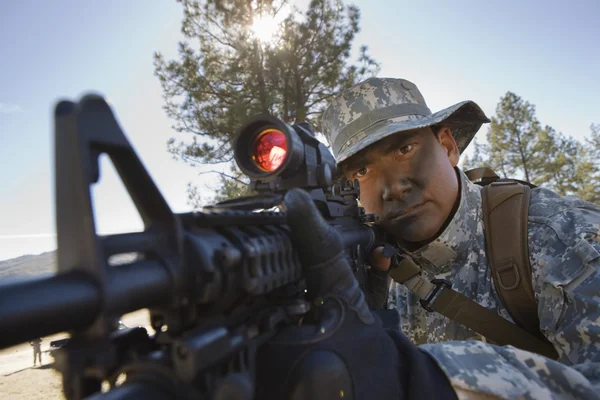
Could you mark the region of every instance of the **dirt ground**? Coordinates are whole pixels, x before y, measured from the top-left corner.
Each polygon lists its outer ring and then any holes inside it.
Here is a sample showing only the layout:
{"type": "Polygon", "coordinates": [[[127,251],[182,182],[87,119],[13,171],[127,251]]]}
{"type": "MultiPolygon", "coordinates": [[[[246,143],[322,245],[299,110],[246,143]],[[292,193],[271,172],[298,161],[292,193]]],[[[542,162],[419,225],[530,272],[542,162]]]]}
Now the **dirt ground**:
{"type": "MultiPolygon", "coordinates": [[[[5,349],[0,351],[0,399],[21,400],[63,400],[61,377],[51,366],[52,360],[48,353],[50,341],[68,337],[67,333],[42,338],[42,366],[33,367],[33,351],[31,346],[27,343],[5,349]]],[[[121,319],[126,326],[144,326],[151,332],[149,325],[149,318],[147,310],[143,310],[126,315],[121,319]]]]}

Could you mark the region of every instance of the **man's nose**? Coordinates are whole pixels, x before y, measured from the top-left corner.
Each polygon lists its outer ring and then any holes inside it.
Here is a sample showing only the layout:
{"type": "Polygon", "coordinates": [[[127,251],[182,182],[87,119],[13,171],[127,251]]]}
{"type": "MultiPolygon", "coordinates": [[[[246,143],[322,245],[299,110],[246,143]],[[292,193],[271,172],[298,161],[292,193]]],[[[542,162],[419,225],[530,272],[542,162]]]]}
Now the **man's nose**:
{"type": "Polygon", "coordinates": [[[400,177],[397,176],[393,177],[388,177],[384,178],[382,194],[383,201],[393,201],[402,199],[410,190],[410,185],[407,179],[400,177]]]}

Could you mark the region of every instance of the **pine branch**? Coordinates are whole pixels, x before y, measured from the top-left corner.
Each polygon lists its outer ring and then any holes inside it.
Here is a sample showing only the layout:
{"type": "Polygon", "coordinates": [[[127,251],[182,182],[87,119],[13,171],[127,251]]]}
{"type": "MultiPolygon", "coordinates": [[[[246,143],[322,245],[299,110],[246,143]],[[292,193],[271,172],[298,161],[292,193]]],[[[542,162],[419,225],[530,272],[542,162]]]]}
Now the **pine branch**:
{"type": "Polygon", "coordinates": [[[209,171],[205,171],[198,173],[198,175],[202,175],[211,173],[215,173],[220,175],[221,176],[235,181],[239,183],[244,185],[248,185],[248,183],[243,181],[244,180],[239,179],[239,177],[233,176],[220,171],[215,170],[211,170],[209,171]]]}

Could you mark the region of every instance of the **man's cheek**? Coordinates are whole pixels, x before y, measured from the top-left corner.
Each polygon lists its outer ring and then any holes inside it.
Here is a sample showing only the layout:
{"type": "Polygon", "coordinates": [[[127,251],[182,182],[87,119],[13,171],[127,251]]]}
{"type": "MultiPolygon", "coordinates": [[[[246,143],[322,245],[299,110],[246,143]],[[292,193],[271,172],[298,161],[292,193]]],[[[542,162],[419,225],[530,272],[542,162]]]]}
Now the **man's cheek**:
{"type": "Polygon", "coordinates": [[[374,213],[378,211],[376,211],[377,205],[377,195],[375,189],[372,184],[368,182],[360,182],[359,185],[360,195],[359,199],[360,205],[364,208],[366,213],[374,213]]]}
{"type": "Polygon", "coordinates": [[[365,210],[365,213],[368,214],[375,214],[375,213],[380,215],[381,213],[382,212],[371,204],[367,202],[362,202],[361,200],[361,204],[365,210]]]}

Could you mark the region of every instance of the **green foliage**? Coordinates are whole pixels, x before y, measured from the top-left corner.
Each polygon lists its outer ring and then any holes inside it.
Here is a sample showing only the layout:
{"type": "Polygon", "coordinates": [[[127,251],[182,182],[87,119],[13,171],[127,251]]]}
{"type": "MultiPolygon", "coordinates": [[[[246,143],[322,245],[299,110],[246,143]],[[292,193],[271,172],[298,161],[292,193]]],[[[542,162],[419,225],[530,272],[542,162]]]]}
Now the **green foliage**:
{"type": "Polygon", "coordinates": [[[585,138],[585,144],[580,146],[580,150],[577,165],[575,172],[575,177],[578,183],[576,195],[584,200],[592,202],[596,204],[600,204],[600,124],[592,124],[590,127],[590,136],[585,138]]]}
{"type": "Polygon", "coordinates": [[[487,136],[490,148],[488,161],[493,169],[505,176],[512,176],[521,175],[527,182],[531,179],[536,160],[537,151],[535,139],[539,132],[539,123],[535,117],[535,107],[512,92],[507,92],[496,108],[496,116],[492,118],[491,126],[487,136]]]}
{"type": "Polygon", "coordinates": [[[479,143],[475,137],[472,142],[474,149],[472,157],[468,157],[467,153],[463,157],[462,169],[465,171],[476,168],[481,167],[490,167],[489,163],[484,154],[485,150],[485,146],[479,143]]]}
{"type": "Polygon", "coordinates": [[[215,196],[207,196],[206,191],[202,192],[199,188],[191,183],[188,183],[187,189],[188,195],[188,203],[196,210],[200,209],[205,206],[218,202],[247,195],[253,194],[250,190],[245,175],[239,170],[235,164],[229,164],[229,172],[211,170],[202,172],[201,175],[214,173],[218,175],[218,182],[216,188],[210,188],[208,184],[205,187],[209,193],[216,192],[215,196]]]}
{"type": "Polygon", "coordinates": [[[552,188],[558,193],[562,195],[573,194],[577,192],[578,183],[575,179],[575,173],[578,167],[578,158],[582,150],[580,144],[573,138],[564,136],[562,133],[558,133],[549,125],[538,131],[538,135],[533,147],[536,151],[536,156],[532,163],[533,169],[535,173],[531,178],[531,182],[537,185],[544,185],[552,188]]]}
{"type": "MultiPolygon", "coordinates": [[[[238,130],[248,118],[260,113],[270,113],[289,123],[308,121],[319,131],[319,117],[328,98],[343,88],[378,72],[379,65],[368,56],[364,46],[360,48],[360,56],[356,63],[349,62],[355,36],[359,29],[360,11],[337,0],[312,0],[304,13],[292,8],[288,15],[282,18],[275,35],[268,41],[261,41],[252,29],[254,22],[269,17],[280,17],[289,6],[285,0],[177,0],[183,5],[184,15],[181,31],[186,39],[179,43],[179,56],[177,60],[166,60],[162,54],[156,53],[154,61],[155,72],[162,86],[166,114],[175,121],[174,129],[187,136],[183,140],[169,139],[168,149],[175,157],[193,165],[217,164],[232,168],[232,141],[238,130]]],[[[244,192],[249,181],[244,177],[219,171],[221,182],[216,199],[226,199],[244,192]]]]}
{"type": "Polygon", "coordinates": [[[590,136],[583,143],[556,131],[550,126],[542,127],[535,115],[535,107],[512,92],[508,92],[500,100],[487,135],[488,144],[484,145],[474,142],[475,150],[472,158],[464,157],[463,166],[465,170],[483,166],[490,167],[503,177],[522,179],[553,190],[562,195],[573,195],[600,205],[600,125],[592,124],[590,136]]]}
{"type": "Polygon", "coordinates": [[[219,192],[215,195],[214,201],[222,201],[250,194],[249,189],[246,185],[241,184],[245,178],[242,172],[235,165],[231,165],[229,174],[219,174],[219,192]]]}

